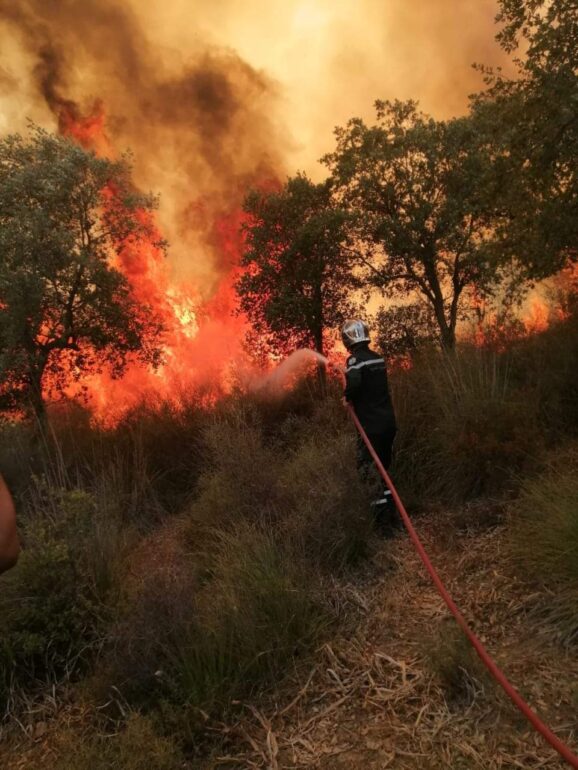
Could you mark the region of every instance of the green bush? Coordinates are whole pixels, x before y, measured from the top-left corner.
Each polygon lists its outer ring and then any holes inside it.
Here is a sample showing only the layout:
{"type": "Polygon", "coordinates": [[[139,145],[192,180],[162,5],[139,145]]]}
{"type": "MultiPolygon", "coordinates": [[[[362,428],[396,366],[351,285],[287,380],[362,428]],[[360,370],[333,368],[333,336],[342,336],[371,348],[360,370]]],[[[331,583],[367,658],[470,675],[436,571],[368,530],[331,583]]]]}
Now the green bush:
{"type": "Polygon", "coordinates": [[[509,340],[508,345],[477,347],[461,343],[453,353],[425,349],[415,355],[411,368],[393,371],[391,377],[394,400],[399,426],[393,473],[406,501],[410,505],[432,500],[458,504],[477,497],[511,496],[517,491],[522,475],[535,471],[543,451],[578,433],[578,392],[575,373],[578,369],[578,315],[574,314],[538,334],[509,340]]]}
{"type": "Polygon", "coordinates": [[[285,399],[233,396],[223,400],[211,414],[184,416],[183,434],[173,411],[129,417],[110,434],[90,426],[79,413],[68,424],[60,414],[55,457],[43,476],[30,476],[19,505],[25,548],[20,566],[6,577],[0,604],[4,622],[0,631],[5,700],[10,689],[76,675],[96,663],[93,682],[116,687],[134,704],[151,705],[161,700],[222,710],[238,695],[266,685],[316,642],[332,613],[321,598],[326,573],[341,570],[365,554],[370,528],[368,500],[355,472],[354,431],[337,399],[318,400],[307,388],[285,399]],[[194,447],[171,447],[169,453],[191,454],[182,467],[202,456],[203,472],[183,481],[189,502],[181,514],[158,525],[167,498],[151,468],[160,466],[152,438],[169,423],[173,426],[172,440],[194,434],[194,447]],[[119,448],[134,456],[117,461],[119,448]]]}
{"type": "Polygon", "coordinates": [[[98,508],[92,496],[81,490],[59,490],[48,487],[41,481],[37,481],[34,498],[30,502],[23,528],[24,549],[17,567],[4,577],[0,599],[0,666],[1,696],[5,706],[12,689],[38,682],[57,682],[61,677],[74,675],[92,659],[118,594],[119,577],[118,570],[122,552],[121,544],[126,542],[129,532],[98,508]]]}
{"type": "Polygon", "coordinates": [[[79,586],[77,573],[67,545],[47,539],[40,544],[26,548],[17,569],[6,579],[0,598],[0,613],[2,620],[0,631],[0,670],[3,681],[3,700],[5,705],[11,683],[14,679],[18,684],[36,679],[51,680],[63,675],[76,656],[94,636],[95,613],[90,601],[79,586]]]}
{"type": "Polygon", "coordinates": [[[309,417],[288,412],[274,430],[257,404],[240,405],[233,402],[213,416],[203,435],[207,466],[199,481],[199,496],[180,517],[152,536],[141,554],[137,580],[125,600],[126,611],[113,634],[110,679],[133,704],[151,705],[162,699],[214,711],[226,710],[231,700],[273,681],[292,661],[314,645],[331,617],[327,604],[321,600],[326,572],[337,573],[360,558],[366,551],[371,528],[368,501],[356,473],[353,427],[346,424],[341,406],[332,400],[320,403],[309,417]]]}
{"type": "Polygon", "coordinates": [[[574,311],[567,319],[553,324],[543,332],[518,341],[507,353],[510,363],[511,374],[516,386],[525,390],[539,409],[535,426],[539,433],[538,438],[543,442],[554,445],[561,443],[561,437],[578,435],[578,389],[576,385],[576,373],[578,369],[578,312],[574,311]]]}
{"type": "Polygon", "coordinates": [[[411,499],[440,499],[456,503],[487,494],[497,495],[507,489],[514,475],[524,469],[541,441],[536,429],[537,407],[533,396],[515,385],[508,362],[497,353],[486,350],[464,347],[452,353],[429,353],[416,360],[412,369],[398,373],[393,379],[395,404],[400,428],[393,474],[400,480],[402,491],[411,499]]]}
{"type": "Polygon", "coordinates": [[[523,483],[520,497],[513,508],[509,538],[512,555],[517,566],[527,578],[546,589],[547,594],[535,609],[550,625],[556,635],[565,643],[578,642],[578,445],[573,445],[567,449],[556,453],[541,473],[523,483]]]}
{"type": "Polygon", "coordinates": [[[200,495],[190,509],[190,528],[192,540],[197,540],[203,527],[223,527],[228,530],[243,522],[267,522],[283,541],[285,550],[291,550],[316,567],[338,570],[360,558],[366,553],[371,524],[368,491],[359,480],[355,458],[355,431],[340,403],[333,398],[318,403],[314,411],[306,417],[289,414],[277,426],[277,433],[273,436],[270,426],[264,425],[262,415],[254,408],[248,411],[236,409],[215,419],[205,432],[207,469],[199,481],[200,495]]]}
{"type": "Polygon", "coordinates": [[[151,706],[163,698],[171,702],[219,712],[228,708],[230,701],[270,682],[293,660],[315,642],[327,620],[327,614],[316,595],[310,579],[298,568],[266,529],[252,525],[240,525],[231,533],[219,529],[206,533],[204,544],[207,552],[190,557],[177,542],[170,547],[170,561],[159,561],[154,570],[148,566],[147,575],[130,599],[125,616],[115,631],[111,680],[132,703],[151,706]]]}
{"type": "Polygon", "coordinates": [[[230,527],[235,521],[255,519],[273,512],[278,502],[278,489],[279,451],[274,445],[266,443],[259,417],[254,411],[235,405],[230,412],[223,415],[216,415],[206,428],[203,437],[205,452],[206,468],[199,481],[199,496],[191,508],[195,523],[204,523],[214,526],[230,527]]]}
{"type": "Polygon", "coordinates": [[[279,474],[279,482],[283,496],[284,514],[280,522],[280,530],[293,548],[297,558],[316,568],[336,573],[357,562],[367,555],[372,525],[369,491],[359,479],[355,461],[354,430],[352,425],[348,432],[336,433],[313,428],[300,447],[290,452],[279,474]]]}
{"type": "Polygon", "coordinates": [[[249,527],[239,529],[234,533],[218,533],[212,554],[212,570],[197,595],[197,622],[191,625],[188,638],[179,638],[176,651],[178,677],[174,683],[185,703],[208,707],[216,704],[223,709],[234,698],[251,693],[263,684],[270,683],[287,667],[288,662],[311,648],[329,619],[314,589],[315,582],[295,565],[267,530],[249,527]]]}

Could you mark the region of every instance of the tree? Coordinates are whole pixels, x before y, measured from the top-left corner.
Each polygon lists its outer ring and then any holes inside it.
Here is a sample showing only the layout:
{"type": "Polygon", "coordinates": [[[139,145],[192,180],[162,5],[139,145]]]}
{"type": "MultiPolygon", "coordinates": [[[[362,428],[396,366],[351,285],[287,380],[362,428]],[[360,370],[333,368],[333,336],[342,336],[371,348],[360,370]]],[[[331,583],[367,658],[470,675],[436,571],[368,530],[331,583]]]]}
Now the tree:
{"type": "Polygon", "coordinates": [[[422,302],[416,302],[403,305],[396,305],[380,308],[375,316],[373,336],[379,348],[388,359],[401,359],[416,352],[419,348],[429,344],[435,344],[436,336],[436,324],[430,305],[422,302]]]}
{"type": "Polygon", "coordinates": [[[60,393],[70,380],[108,365],[116,376],[122,372],[130,355],[153,365],[159,362],[159,336],[163,326],[149,308],[136,303],[126,279],[112,263],[125,246],[148,234],[147,217],[142,215],[156,203],[151,196],[136,193],[130,181],[130,167],[126,158],[115,161],[99,158],[65,139],[50,134],[34,126],[29,137],[9,136],[0,141],[0,406],[31,408],[41,422],[45,419],[44,393],[60,393]]]}
{"type": "Polygon", "coordinates": [[[321,353],[326,351],[329,330],[342,322],[351,310],[348,294],[353,282],[350,270],[350,253],[346,231],[347,214],[333,203],[329,182],[315,184],[302,174],[289,179],[281,190],[269,193],[254,191],[247,196],[244,207],[248,220],[244,230],[246,239],[242,263],[246,270],[237,283],[241,311],[247,315],[260,342],[270,352],[283,353],[300,346],[313,347],[321,353]]]}
{"type": "Polygon", "coordinates": [[[516,59],[517,75],[515,79],[506,78],[501,72],[483,68],[488,89],[476,97],[473,104],[474,113],[492,145],[496,162],[495,167],[502,184],[496,186],[497,200],[506,215],[496,233],[502,249],[516,255],[526,266],[531,277],[540,278],[553,274],[566,264],[578,258],[578,3],[574,0],[500,0],[500,12],[497,19],[503,26],[496,38],[505,50],[512,53],[521,47],[525,55],[516,59]]]}
{"type": "Polygon", "coordinates": [[[369,127],[360,119],[350,120],[346,127],[336,129],[337,149],[323,159],[332,171],[332,180],[339,197],[352,213],[366,284],[391,299],[411,297],[431,309],[443,346],[450,349],[454,347],[463,294],[466,287],[475,287],[479,291],[489,291],[496,275],[497,265],[491,249],[493,213],[488,187],[491,170],[490,160],[479,142],[475,124],[467,118],[440,122],[419,113],[415,102],[376,102],[377,124],[369,127]]]}

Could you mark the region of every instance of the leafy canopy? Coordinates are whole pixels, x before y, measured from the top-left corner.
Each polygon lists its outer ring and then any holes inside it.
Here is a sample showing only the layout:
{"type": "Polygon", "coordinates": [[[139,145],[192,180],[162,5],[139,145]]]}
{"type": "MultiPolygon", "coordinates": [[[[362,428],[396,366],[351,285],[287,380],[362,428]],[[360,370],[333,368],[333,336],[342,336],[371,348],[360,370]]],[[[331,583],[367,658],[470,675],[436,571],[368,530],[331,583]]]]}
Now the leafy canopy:
{"type": "Polygon", "coordinates": [[[289,179],[280,190],[273,192],[252,191],[247,197],[244,206],[248,219],[245,229],[246,240],[242,263],[247,269],[237,283],[241,310],[246,313],[253,327],[254,336],[265,352],[285,353],[299,346],[313,347],[322,352],[329,342],[331,328],[341,323],[351,310],[348,298],[352,284],[350,269],[350,249],[346,230],[347,214],[333,202],[329,183],[315,184],[303,174],[289,179]]]}
{"type": "Polygon", "coordinates": [[[13,134],[0,141],[0,406],[6,408],[26,402],[40,415],[43,411],[43,392],[60,393],[70,381],[108,364],[116,376],[122,372],[130,355],[153,365],[159,362],[159,336],[163,326],[150,309],[136,302],[125,277],[114,265],[123,249],[141,238],[150,236],[147,213],[156,205],[152,196],[137,193],[131,182],[129,161],[124,157],[116,161],[100,158],[68,141],[32,126],[28,138],[13,134]]]}
{"type": "Polygon", "coordinates": [[[331,170],[334,188],[353,218],[359,257],[367,285],[376,288],[388,299],[414,298],[416,312],[423,314],[420,305],[428,308],[437,325],[439,337],[445,346],[453,348],[461,301],[466,288],[488,292],[496,276],[497,264],[491,249],[493,209],[487,192],[491,163],[478,137],[475,123],[467,118],[437,121],[419,112],[415,102],[377,102],[376,125],[368,126],[360,119],[353,119],[343,128],[336,129],[337,148],[323,159],[331,170]]]}
{"type": "Polygon", "coordinates": [[[474,99],[473,109],[488,139],[492,144],[500,173],[500,184],[496,185],[497,201],[506,215],[498,232],[502,248],[517,256],[527,267],[532,277],[540,278],[553,274],[566,264],[578,259],[578,185],[576,160],[578,156],[578,3],[574,0],[501,0],[498,20],[503,26],[497,37],[503,48],[512,54],[521,48],[522,55],[516,59],[517,77],[511,80],[498,71],[484,69],[488,89],[474,99]]]}

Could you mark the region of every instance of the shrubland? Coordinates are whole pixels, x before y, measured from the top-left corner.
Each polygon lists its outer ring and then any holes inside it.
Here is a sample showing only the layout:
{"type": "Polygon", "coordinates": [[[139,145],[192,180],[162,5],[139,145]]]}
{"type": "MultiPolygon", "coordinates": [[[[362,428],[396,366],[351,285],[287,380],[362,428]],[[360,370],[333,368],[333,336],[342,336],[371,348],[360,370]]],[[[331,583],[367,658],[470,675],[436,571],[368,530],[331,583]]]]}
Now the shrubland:
{"type": "Polygon", "coordinates": [[[0,696],[5,717],[16,716],[28,701],[53,687],[82,686],[84,699],[123,705],[109,708],[113,720],[134,711],[158,715],[192,741],[208,716],[221,717],[280,678],[316,647],[340,618],[331,598],[331,580],[356,566],[367,550],[371,528],[367,491],[360,485],[352,459],[354,438],[336,397],[318,400],[307,382],[277,401],[235,393],[210,410],[191,405],[182,409],[138,410],[110,430],[92,426],[83,413],[55,414],[52,434],[43,445],[23,424],[3,426],[2,462],[18,500],[24,550],[19,566],[4,577],[0,602],[0,696]]]}
{"type": "MultiPolygon", "coordinates": [[[[192,396],[185,406],[140,407],[111,428],[95,426],[81,408],[62,409],[52,415],[52,432],[41,442],[23,423],[2,425],[0,460],[17,498],[25,549],[18,567],[3,577],[0,598],[0,697],[5,720],[21,720],[32,702],[51,690],[90,705],[91,721],[79,755],[69,749],[77,732],[59,736],[59,768],[79,768],[88,756],[93,767],[140,767],[137,757],[128,759],[135,740],[151,746],[151,767],[178,767],[183,755],[204,751],[207,720],[222,719],[275,690],[285,675],[297,669],[344,621],[337,596],[340,581],[354,579],[375,549],[369,503],[371,491],[362,485],[355,470],[355,432],[341,403],[338,382],[320,394],[317,382],[306,380],[277,398],[237,391],[208,409],[192,396]],[[119,733],[104,746],[99,735],[119,733]]],[[[400,427],[392,475],[413,514],[442,505],[458,509],[466,527],[468,512],[499,502],[513,572],[537,587],[540,598],[530,608],[562,643],[575,644],[578,579],[576,571],[576,440],[578,405],[574,374],[578,357],[577,318],[571,317],[540,334],[515,340],[504,349],[461,344],[454,353],[423,349],[408,368],[392,368],[390,379],[400,427]]],[[[476,685],[467,672],[462,641],[446,634],[424,652],[453,696],[460,698],[476,685]]]]}

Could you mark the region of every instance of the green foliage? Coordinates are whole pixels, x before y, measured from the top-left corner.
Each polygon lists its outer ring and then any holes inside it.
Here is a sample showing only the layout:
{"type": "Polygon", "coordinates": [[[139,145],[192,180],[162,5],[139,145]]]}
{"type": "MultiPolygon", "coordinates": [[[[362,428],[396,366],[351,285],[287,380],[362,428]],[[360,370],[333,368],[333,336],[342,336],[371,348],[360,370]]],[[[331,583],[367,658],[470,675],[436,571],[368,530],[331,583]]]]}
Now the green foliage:
{"type": "Polygon", "coordinates": [[[358,477],[353,446],[353,432],[350,428],[341,435],[331,435],[331,428],[314,425],[310,435],[297,450],[291,453],[280,475],[280,484],[284,492],[286,513],[282,523],[282,532],[294,545],[295,551],[310,564],[334,572],[358,563],[367,553],[372,524],[369,512],[369,490],[364,488],[358,477]]]}
{"type": "Polygon", "coordinates": [[[90,605],[78,589],[77,576],[68,548],[63,544],[44,541],[41,547],[31,547],[24,552],[17,572],[8,580],[2,595],[3,628],[1,634],[4,655],[3,668],[8,669],[13,666],[26,668],[29,676],[38,678],[53,674],[61,675],[67,664],[85,642],[85,635],[89,638],[88,628],[91,624],[92,614],[90,605]]]}
{"type": "Polygon", "coordinates": [[[517,387],[527,390],[538,405],[538,423],[543,434],[550,443],[559,443],[561,435],[576,435],[578,428],[578,391],[576,387],[576,372],[578,368],[578,313],[574,314],[562,322],[553,324],[543,332],[520,340],[512,346],[506,355],[510,357],[512,375],[515,379],[517,387]]]}
{"type": "Polygon", "coordinates": [[[106,621],[110,620],[112,607],[118,596],[118,565],[129,537],[129,530],[122,531],[112,517],[104,518],[90,495],[81,490],[63,491],[46,487],[42,482],[38,482],[34,501],[23,529],[25,548],[16,568],[4,578],[0,600],[0,611],[3,620],[0,629],[0,695],[5,706],[11,688],[28,686],[34,682],[53,682],[65,676],[75,676],[92,659],[106,621]]]}
{"type": "Polygon", "coordinates": [[[98,696],[108,700],[111,686],[135,706],[164,706],[195,735],[198,728],[198,706],[217,714],[231,709],[231,701],[268,686],[320,640],[333,616],[323,590],[325,580],[356,563],[366,552],[371,527],[366,495],[355,473],[353,435],[340,404],[333,398],[321,403],[305,388],[277,402],[254,397],[230,397],[209,413],[177,416],[171,412],[140,412],[108,434],[73,418],[70,425],[58,424],[59,461],[46,476],[23,485],[20,502],[26,547],[20,566],[4,579],[0,608],[7,620],[0,632],[5,654],[1,664],[6,699],[21,689],[90,671],[98,696]],[[157,472],[157,438],[165,431],[173,437],[179,452],[192,440],[191,459],[203,468],[199,479],[174,476],[170,487],[184,485],[179,499],[187,502],[184,512],[168,520],[167,510],[145,499],[164,496],[163,479],[157,472]],[[126,461],[129,453],[141,455],[133,464],[126,461]]]}
{"type": "Polygon", "coordinates": [[[491,161],[479,140],[476,124],[469,117],[442,122],[421,114],[414,102],[376,102],[376,125],[368,126],[360,119],[351,119],[346,127],[336,129],[337,149],[324,159],[332,172],[332,181],[338,197],[354,217],[356,238],[362,247],[359,260],[367,285],[376,288],[387,298],[413,297],[428,309],[435,320],[442,343],[449,348],[454,347],[456,325],[459,318],[463,292],[468,287],[481,292],[489,290],[496,276],[497,263],[490,249],[493,210],[484,181],[491,172],[491,161]]]}
{"type": "Polygon", "coordinates": [[[108,677],[132,703],[150,706],[165,698],[168,704],[193,707],[187,718],[188,730],[196,731],[197,707],[217,714],[229,709],[232,701],[272,684],[294,660],[315,645],[332,617],[321,593],[326,573],[335,574],[360,559],[366,551],[370,527],[367,502],[354,467],[353,433],[343,437],[343,411],[334,401],[318,404],[308,420],[290,413],[272,423],[270,403],[222,406],[204,432],[206,466],[199,483],[199,494],[186,513],[153,538],[138,559],[145,569],[135,571],[136,583],[126,598],[126,608],[113,634],[115,641],[108,677]]]}
{"type": "Polygon", "coordinates": [[[305,573],[300,573],[287,552],[266,528],[252,525],[241,526],[229,533],[222,530],[210,530],[204,535],[202,550],[188,562],[178,550],[171,552],[171,564],[160,565],[145,579],[137,594],[132,596],[128,613],[117,629],[113,658],[112,679],[131,702],[150,706],[163,697],[171,703],[201,708],[216,713],[231,709],[231,701],[272,683],[294,658],[311,647],[327,622],[327,611],[323,609],[305,573]]]}
{"type": "Polygon", "coordinates": [[[327,612],[311,590],[307,573],[300,572],[271,533],[250,527],[232,533],[216,532],[212,541],[210,573],[197,597],[199,618],[190,628],[187,635],[176,640],[175,659],[175,679],[168,684],[175,688],[179,701],[207,708],[218,706],[227,708],[232,700],[242,695],[247,695],[265,683],[272,683],[292,659],[311,648],[328,622],[327,612]]]}
{"type": "Polygon", "coordinates": [[[380,308],[375,317],[372,334],[377,346],[389,360],[393,360],[415,354],[420,349],[434,343],[438,337],[435,320],[430,307],[419,302],[402,305],[396,305],[380,308]]]}
{"type": "Polygon", "coordinates": [[[524,482],[520,496],[513,508],[509,540],[512,554],[517,566],[527,578],[549,591],[535,609],[536,613],[547,621],[556,636],[566,643],[576,643],[578,639],[578,446],[572,445],[567,449],[559,452],[553,456],[540,474],[524,482]]]}
{"type": "Polygon", "coordinates": [[[191,509],[192,526],[218,526],[227,529],[234,527],[240,518],[249,521],[269,521],[277,529],[287,546],[303,556],[309,555],[312,564],[332,570],[340,569],[355,559],[364,551],[370,527],[367,491],[359,480],[355,464],[354,433],[339,402],[329,399],[318,404],[309,417],[287,416],[277,427],[275,434],[270,434],[257,405],[247,412],[234,409],[209,426],[206,433],[207,458],[210,468],[200,479],[198,499],[191,509]]]}
{"type": "Polygon", "coordinates": [[[434,350],[425,350],[415,356],[410,368],[394,370],[391,377],[393,395],[399,427],[393,472],[407,502],[438,498],[458,503],[480,496],[498,496],[518,490],[522,475],[535,469],[545,450],[578,433],[578,396],[575,373],[578,366],[578,317],[570,317],[539,334],[511,340],[508,348],[488,346],[481,348],[461,344],[451,355],[434,350]]]}
{"type": "Polygon", "coordinates": [[[491,147],[495,159],[494,168],[496,201],[506,215],[496,233],[502,250],[515,254],[536,278],[550,275],[577,257],[576,244],[578,233],[578,181],[576,170],[578,147],[577,91],[578,87],[578,22],[575,0],[501,0],[498,21],[504,24],[497,38],[506,51],[513,52],[520,47],[524,54],[516,60],[517,74],[513,80],[489,69],[484,70],[489,88],[475,99],[474,111],[491,147]]]}
{"type": "Polygon", "coordinates": [[[66,140],[32,127],[29,138],[11,135],[0,141],[0,390],[3,407],[31,404],[39,418],[43,413],[43,392],[46,388],[45,374],[50,373],[50,387],[58,394],[73,377],[108,364],[116,375],[122,371],[130,353],[149,363],[158,362],[161,325],[151,309],[137,304],[125,277],[110,262],[111,255],[120,253],[143,237],[152,238],[149,214],[155,199],[134,193],[127,158],[114,161],[100,158],[66,140]]]}
{"type": "Polygon", "coordinates": [[[329,183],[314,184],[303,174],[289,179],[279,192],[251,192],[246,199],[244,207],[249,219],[245,227],[246,245],[241,263],[247,268],[237,283],[241,309],[248,315],[255,333],[252,345],[276,352],[286,352],[300,346],[313,347],[321,352],[329,343],[327,332],[347,316],[351,304],[349,294],[352,284],[348,243],[346,232],[347,214],[333,202],[329,183]]]}

